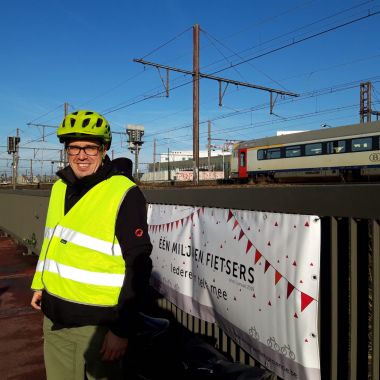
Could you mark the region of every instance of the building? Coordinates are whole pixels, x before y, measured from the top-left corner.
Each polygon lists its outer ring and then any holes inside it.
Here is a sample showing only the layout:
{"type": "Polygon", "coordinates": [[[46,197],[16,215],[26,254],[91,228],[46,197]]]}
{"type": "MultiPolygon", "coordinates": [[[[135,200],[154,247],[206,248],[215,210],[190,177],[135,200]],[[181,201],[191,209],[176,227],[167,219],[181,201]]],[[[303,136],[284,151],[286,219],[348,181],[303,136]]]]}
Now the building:
{"type": "MultiPolygon", "coordinates": [[[[193,151],[170,151],[166,154],[160,154],[159,161],[148,165],[148,172],[144,173],[140,178],[141,182],[183,181],[192,181],[193,165],[193,151]]],[[[199,151],[199,164],[200,180],[205,179],[218,179],[229,178],[230,159],[231,153],[228,151],[219,150],[211,150],[210,161],[208,155],[208,151],[199,151]],[[214,174],[200,174],[206,172],[211,172],[214,174]]]]}

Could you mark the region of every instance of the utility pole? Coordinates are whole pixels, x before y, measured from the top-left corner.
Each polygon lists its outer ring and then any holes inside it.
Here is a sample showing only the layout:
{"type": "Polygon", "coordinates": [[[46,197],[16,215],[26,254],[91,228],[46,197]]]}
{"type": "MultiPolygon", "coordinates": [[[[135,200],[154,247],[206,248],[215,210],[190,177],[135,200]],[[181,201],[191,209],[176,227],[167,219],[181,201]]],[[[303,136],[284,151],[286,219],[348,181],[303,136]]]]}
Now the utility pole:
{"type": "Polygon", "coordinates": [[[30,172],[31,182],[33,185],[33,163],[32,165],[33,161],[34,160],[30,159],[30,172]]]}
{"type": "Polygon", "coordinates": [[[380,113],[380,112],[372,110],[372,103],[371,99],[372,91],[372,83],[370,82],[360,83],[360,123],[371,122],[371,115],[376,115],[377,119],[378,120],[380,113]]]}
{"type": "MultiPolygon", "coordinates": [[[[205,78],[214,80],[219,82],[219,105],[222,105],[223,92],[221,88],[222,83],[226,83],[226,87],[230,84],[234,84],[238,86],[242,86],[269,92],[270,96],[270,112],[272,113],[275,101],[272,96],[273,94],[280,95],[298,97],[299,94],[289,92],[266,87],[252,84],[219,77],[213,75],[203,74],[199,71],[199,32],[200,28],[198,24],[194,24],[193,27],[193,71],[190,71],[146,61],[142,59],[133,59],[134,62],[152,66],[159,68],[166,69],[167,75],[167,82],[168,84],[168,72],[170,70],[190,75],[193,77],[193,183],[198,185],[199,165],[199,78],[205,78]]],[[[165,90],[167,97],[169,93],[169,85],[167,84],[165,90]]]]}
{"type": "Polygon", "coordinates": [[[199,25],[196,23],[193,27],[193,183],[198,186],[199,180],[199,78],[200,80],[199,71],[199,25]]]}
{"type": "Polygon", "coordinates": [[[155,182],[156,166],[156,139],[154,139],[153,146],[153,182],[155,182]]]}
{"type": "Polygon", "coordinates": [[[208,142],[207,146],[208,150],[208,171],[211,171],[211,121],[208,121],[208,142]]]}
{"type": "Polygon", "coordinates": [[[170,164],[170,162],[169,147],[168,150],[167,154],[168,160],[167,168],[168,172],[168,180],[170,183],[171,179],[170,164]]]}
{"type": "Polygon", "coordinates": [[[59,162],[57,164],[57,169],[59,170],[63,169],[64,165],[64,159],[65,151],[66,150],[62,149],[59,152],[59,162]]]}
{"type": "Polygon", "coordinates": [[[13,189],[15,189],[17,183],[18,171],[19,152],[19,143],[20,139],[19,134],[19,128],[17,128],[16,131],[16,148],[14,156],[14,160],[15,176],[14,184],[13,189]]]}

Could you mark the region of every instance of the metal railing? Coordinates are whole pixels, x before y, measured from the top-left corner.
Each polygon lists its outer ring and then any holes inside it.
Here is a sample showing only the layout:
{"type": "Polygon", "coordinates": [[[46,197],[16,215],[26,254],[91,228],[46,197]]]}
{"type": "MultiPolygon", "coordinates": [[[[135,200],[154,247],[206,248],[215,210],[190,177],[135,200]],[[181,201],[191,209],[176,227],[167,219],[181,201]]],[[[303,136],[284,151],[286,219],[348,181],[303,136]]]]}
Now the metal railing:
{"type": "MultiPolygon", "coordinates": [[[[317,215],[321,216],[321,254],[319,318],[319,337],[322,380],[361,379],[380,380],[380,204],[377,200],[379,185],[345,185],[334,186],[302,186],[205,190],[207,189],[185,190],[168,189],[164,192],[146,192],[150,203],[175,204],[187,204],[201,206],[229,208],[317,215]]],[[[229,353],[235,360],[246,364],[257,365],[258,363],[216,326],[203,321],[198,321],[193,317],[186,315],[174,305],[165,300],[162,306],[171,309],[179,322],[192,331],[216,338],[220,348],[229,353]]]]}
{"type": "MultiPolygon", "coordinates": [[[[324,217],[322,221],[320,300],[319,326],[320,338],[321,379],[369,379],[378,380],[380,371],[380,239],[380,226],[378,220],[364,219],[324,217]]],[[[171,311],[178,322],[192,332],[216,339],[218,348],[230,355],[234,361],[255,366],[262,366],[230,338],[215,324],[203,321],[186,313],[165,299],[160,299],[159,306],[164,309],[171,311]]]]}

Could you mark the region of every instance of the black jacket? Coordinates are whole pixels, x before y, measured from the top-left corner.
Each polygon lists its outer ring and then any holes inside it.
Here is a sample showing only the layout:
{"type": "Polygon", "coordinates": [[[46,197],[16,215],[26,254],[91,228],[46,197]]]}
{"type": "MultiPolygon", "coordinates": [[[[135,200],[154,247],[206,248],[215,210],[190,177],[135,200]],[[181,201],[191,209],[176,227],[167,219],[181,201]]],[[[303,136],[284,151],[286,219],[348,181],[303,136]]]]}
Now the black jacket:
{"type": "MultiPolygon", "coordinates": [[[[137,314],[142,302],[148,285],[152,267],[150,256],[152,248],[148,232],[146,214],[146,201],[140,189],[136,186],[129,190],[120,207],[117,218],[115,230],[116,236],[120,244],[127,269],[124,283],[119,298],[118,307],[102,307],[78,304],[57,298],[44,290],[41,307],[44,313],[53,323],[53,329],[90,325],[108,325],[114,334],[125,338],[134,334],[137,322],[137,314]]],[[[67,185],[65,200],[65,214],[69,211],[80,198],[96,184],[114,175],[123,175],[133,180],[132,175],[132,162],[126,158],[119,158],[112,161],[106,156],[102,167],[94,174],[78,180],[69,166],[56,173],[67,185]]]]}

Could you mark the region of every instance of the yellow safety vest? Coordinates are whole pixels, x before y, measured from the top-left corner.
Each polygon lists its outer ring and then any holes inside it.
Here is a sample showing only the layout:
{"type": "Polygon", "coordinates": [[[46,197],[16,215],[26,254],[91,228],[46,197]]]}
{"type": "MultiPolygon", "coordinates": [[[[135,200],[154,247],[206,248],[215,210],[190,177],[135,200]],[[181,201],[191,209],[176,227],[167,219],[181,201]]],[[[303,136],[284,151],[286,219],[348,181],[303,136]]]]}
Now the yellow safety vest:
{"type": "Polygon", "coordinates": [[[49,202],[44,238],[35,275],[31,287],[35,290],[44,289],[51,294],[68,301],[82,304],[104,306],[114,306],[118,303],[118,299],[125,275],[126,267],[119,244],[115,235],[115,224],[120,205],[129,189],[137,185],[124,176],[117,175],[101,182],[91,189],[64,215],[66,185],[62,180],[58,180],[53,186],[49,202]]]}

